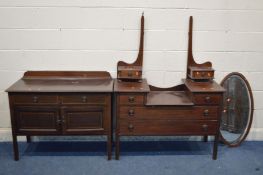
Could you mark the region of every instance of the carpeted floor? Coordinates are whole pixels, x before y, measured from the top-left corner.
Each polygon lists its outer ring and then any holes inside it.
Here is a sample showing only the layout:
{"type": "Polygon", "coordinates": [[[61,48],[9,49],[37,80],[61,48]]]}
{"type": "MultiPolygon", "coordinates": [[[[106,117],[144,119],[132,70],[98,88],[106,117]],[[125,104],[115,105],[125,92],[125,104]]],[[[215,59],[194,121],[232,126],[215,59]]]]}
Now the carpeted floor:
{"type": "Polygon", "coordinates": [[[149,141],[145,142],[123,142],[121,146],[121,156],[119,161],[114,160],[108,161],[106,157],[106,145],[102,142],[41,142],[28,144],[23,142],[19,143],[20,153],[20,161],[13,161],[12,144],[9,142],[0,142],[0,175],[78,175],[132,175],[136,174],[141,175],[187,175],[191,174],[198,175],[263,175],[263,142],[246,142],[237,148],[229,148],[223,145],[219,145],[218,160],[212,160],[212,143],[197,142],[173,141],[152,142],[149,141]]]}

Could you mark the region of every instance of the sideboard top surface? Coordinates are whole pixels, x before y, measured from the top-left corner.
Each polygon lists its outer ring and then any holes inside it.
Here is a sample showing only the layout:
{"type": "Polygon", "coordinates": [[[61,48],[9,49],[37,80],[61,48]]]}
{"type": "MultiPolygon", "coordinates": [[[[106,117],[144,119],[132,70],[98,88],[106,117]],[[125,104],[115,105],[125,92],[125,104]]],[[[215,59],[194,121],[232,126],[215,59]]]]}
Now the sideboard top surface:
{"type": "Polygon", "coordinates": [[[19,80],[6,90],[8,92],[113,92],[113,80],[108,72],[98,71],[99,72],[93,71],[95,72],[83,71],[76,72],[66,71],[29,71],[24,74],[24,77],[19,80]]]}

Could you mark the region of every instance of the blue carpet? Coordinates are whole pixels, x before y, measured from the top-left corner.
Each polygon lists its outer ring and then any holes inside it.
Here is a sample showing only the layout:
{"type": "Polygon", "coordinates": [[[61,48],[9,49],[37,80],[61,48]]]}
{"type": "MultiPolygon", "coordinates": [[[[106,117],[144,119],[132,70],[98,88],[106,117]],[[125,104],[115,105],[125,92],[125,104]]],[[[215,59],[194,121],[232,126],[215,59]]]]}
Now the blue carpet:
{"type": "Polygon", "coordinates": [[[212,143],[175,141],[149,142],[151,141],[143,142],[122,142],[121,147],[121,156],[119,161],[113,160],[107,162],[106,153],[106,146],[105,142],[41,142],[28,144],[23,142],[19,143],[20,155],[20,162],[13,161],[12,144],[8,142],[0,142],[0,175],[9,175],[13,174],[26,175],[49,175],[53,174],[64,175],[98,175],[102,174],[113,175],[132,175],[136,174],[143,175],[187,175],[191,174],[210,175],[263,175],[263,142],[244,142],[239,148],[229,148],[223,145],[219,145],[218,160],[212,160],[212,143]]]}

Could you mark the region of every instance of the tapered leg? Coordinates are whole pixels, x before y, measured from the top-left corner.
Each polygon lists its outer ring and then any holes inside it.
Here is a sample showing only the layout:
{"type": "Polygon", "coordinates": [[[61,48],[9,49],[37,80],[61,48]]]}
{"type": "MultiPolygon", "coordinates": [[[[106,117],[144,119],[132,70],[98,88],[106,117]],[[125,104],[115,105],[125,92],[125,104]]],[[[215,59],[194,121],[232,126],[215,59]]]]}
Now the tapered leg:
{"type": "Polygon", "coordinates": [[[219,138],[218,134],[214,136],[216,137],[215,138],[213,148],[213,160],[216,160],[217,158],[218,144],[218,138],[219,138]]]}
{"type": "Polygon", "coordinates": [[[111,156],[112,150],[111,151],[112,147],[112,140],[111,133],[108,134],[107,143],[107,148],[108,160],[111,160],[111,156]]]}
{"type": "Polygon", "coordinates": [[[14,160],[17,161],[19,160],[19,153],[17,139],[17,137],[14,133],[13,135],[13,146],[14,156],[14,160]]]}
{"type": "Polygon", "coordinates": [[[118,133],[116,133],[115,142],[115,159],[118,160],[119,160],[119,156],[120,146],[120,142],[119,144],[120,140],[118,133]]]}
{"type": "Polygon", "coordinates": [[[208,135],[204,135],[203,137],[203,141],[206,142],[208,141],[208,135]]]}
{"type": "Polygon", "coordinates": [[[31,143],[31,136],[27,135],[26,137],[27,143],[31,143]]]}

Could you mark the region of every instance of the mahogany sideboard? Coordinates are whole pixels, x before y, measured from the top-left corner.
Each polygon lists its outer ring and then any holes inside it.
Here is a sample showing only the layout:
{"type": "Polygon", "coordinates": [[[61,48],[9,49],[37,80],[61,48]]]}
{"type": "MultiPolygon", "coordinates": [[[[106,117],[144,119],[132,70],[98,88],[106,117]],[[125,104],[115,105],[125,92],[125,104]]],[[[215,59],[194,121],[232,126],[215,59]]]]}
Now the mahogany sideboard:
{"type": "Polygon", "coordinates": [[[17,136],[27,136],[27,141],[30,142],[30,136],[46,136],[55,135],[59,136],[64,135],[107,135],[107,151],[108,159],[111,159],[111,141],[112,143],[111,130],[111,104],[113,84],[113,80],[108,72],[78,72],[44,71],[29,71],[24,74],[23,78],[19,80],[9,88],[6,91],[8,92],[10,105],[13,140],[14,158],[15,160],[19,160],[19,156],[17,140],[17,136]]]}

